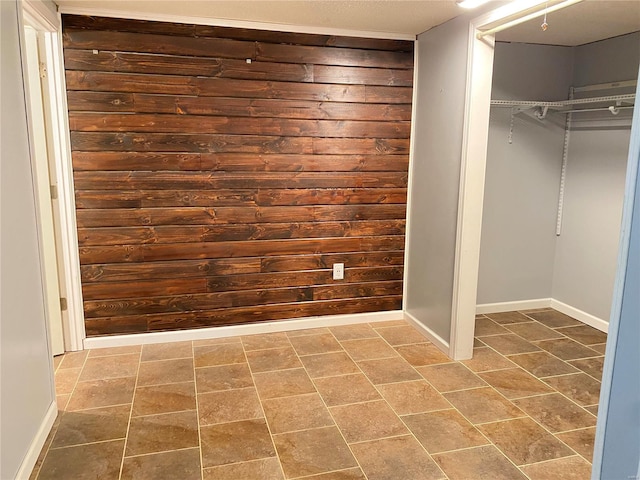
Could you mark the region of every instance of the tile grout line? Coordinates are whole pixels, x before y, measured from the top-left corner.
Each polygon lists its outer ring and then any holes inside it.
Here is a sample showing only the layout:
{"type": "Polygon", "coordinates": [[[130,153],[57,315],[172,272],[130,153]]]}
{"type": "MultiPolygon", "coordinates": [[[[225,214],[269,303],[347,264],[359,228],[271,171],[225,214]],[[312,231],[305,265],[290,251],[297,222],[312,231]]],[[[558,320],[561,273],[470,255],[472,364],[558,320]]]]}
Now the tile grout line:
{"type": "Polygon", "coordinates": [[[200,462],[200,479],[203,480],[204,476],[204,469],[202,447],[202,442],[201,429],[199,407],[198,390],[196,370],[195,351],[195,346],[193,341],[191,341],[191,345],[193,365],[193,372],[194,392],[196,408],[196,419],[198,431],[198,450],[200,462]]]}
{"type": "Polygon", "coordinates": [[[118,480],[122,480],[122,475],[126,453],[126,449],[128,444],[132,415],[133,417],[133,410],[136,390],[138,382],[140,366],[142,362],[142,351],[144,347],[141,347],[135,379],[131,400],[131,403],[124,444],[123,446],[122,457],[118,476],[118,480]]]}

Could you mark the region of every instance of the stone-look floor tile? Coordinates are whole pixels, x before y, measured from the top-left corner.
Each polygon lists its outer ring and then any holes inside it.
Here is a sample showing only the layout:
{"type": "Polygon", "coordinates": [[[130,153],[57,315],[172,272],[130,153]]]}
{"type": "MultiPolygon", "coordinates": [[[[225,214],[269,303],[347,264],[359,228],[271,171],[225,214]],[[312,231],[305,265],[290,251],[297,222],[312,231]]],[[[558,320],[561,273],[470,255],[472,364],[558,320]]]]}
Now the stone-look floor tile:
{"type": "Polygon", "coordinates": [[[272,457],[276,455],[268,428],[264,419],[242,421],[201,427],[202,451],[203,467],[205,468],[272,457]]]}
{"type": "Polygon", "coordinates": [[[390,320],[386,321],[382,321],[369,323],[370,326],[376,330],[380,328],[399,326],[409,326],[408,322],[404,320],[390,320]]]}
{"type": "Polygon", "coordinates": [[[583,480],[591,478],[591,465],[582,458],[575,456],[530,465],[522,467],[522,471],[532,480],[583,480]]]}
{"type": "Polygon", "coordinates": [[[274,435],[273,437],[284,472],[287,478],[306,476],[350,468],[357,467],[357,463],[350,450],[336,427],[325,427],[310,430],[274,435]]]}
{"type": "Polygon", "coordinates": [[[343,470],[330,472],[322,474],[309,476],[304,477],[304,480],[366,480],[364,474],[361,469],[356,467],[357,468],[352,468],[343,470]]]}
{"type": "Polygon", "coordinates": [[[526,315],[536,320],[546,326],[552,328],[556,328],[560,327],[582,325],[582,323],[569,316],[554,310],[544,310],[546,311],[535,312],[531,312],[526,315]]]}
{"type": "Polygon", "coordinates": [[[524,397],[552,392],[552,389],[542,382],[520,368],[510,369],[491,372],[485,372],[479,374],[484,380],[509,399],[524,397]]]}
{"type": "Polygon", "coordinates": [[[53,358],[53,364],[54,372],[57,370],[61,363],[64,357],[63,353],[58,355],[55,355],[53,358]]]}
{"type": "Polygon", "coordinates": [[[285,480],[280,465],[278,458],[272,457],[256,460],[232,464],[209,468],[203,471],[203,480],[238,480],[242,479],[261,480],[285,480]]]}
{"type": "Polygon", "coordinates": [[[459,390],[477,387],[486,386],[484,381],[460,363],[453,363],[451,364],[434,365],[422,367],[417,367],[417,369],[423,377],[441,393],[450,391],[459,390]]]}
{"type": "Polygon", "coordinates": [[[198,409],[200,425],[207,425],[255,419],[263,417],[262,409],[255,388],[251,387],[241,389],[218,391],[198,395],[198,409]]]}
{"type": "Polygon", "coordinates": [[[346,441],[350,443],[376,439],[409,433],[404,425],[384,400],[363,403],[332,407],[330,409],[334,419],[343,434],[346,441]]]}
{"type": "Polygon", "coordinates": [[[483,347],[487,345],[479,339],[478,338],[474,338],[473,348],[474,346],[474,348],[481,347],[483,347]]]}
{"type": "Polygon", "coordinates": [[[305,370],[301,368],[300,369],[284,370],[254,374],[255,385],[262,400],[273,398],[297,395],[316,392],[315,388],[311,380],[305,370]]]}
{"type": "Polygon", "coordinates": [[[450,480],[527,480],[526,476],[521,473],[503,454],[492,445],[435,455],[433,457],[436,462],[447,475],[450,480]]]}
{"type": "Polygon", "coordinates": [[[240,363],[246,362],[243,346],[239,343],[224,343],[194,347],[195,367],[215,366],[222,365],[240,363]]]}
{"type": "Polygon", "coordinates": [[[203,339],[193,340],[193,347],[206,346],[225,344],[241,344],[241,337],[237,336],[230,337],[223,337],[203,339]]]}
{"type": "Polygon", "coordinates": [[[302,367],[297,355],[292,347],[285,347],[276,349],[260,350],[247,352],[247,359],[253,373],[287,369],[302,367]]]}
{"type": "Polygon", "coordinates": [[[87,409],[108,406],[127,404],[132,403],[136,377],[121,378],[99,380],[78,383],[67,407],[67,411],[87,409]]]}
{"type": "Polygon", "coordinates": [[[582,407],[594,415],[597,416],[598,412],[598,405],[591,405],[593,406],[584,407],[582,407]]]}
{"type": "Polygon", "coordinates": [[[285,332],[276,332],[274,333],[261,334],[242,336],[241,339],[246,352],[248,351],[264,349],[290,347],[291,345],[285,332]]]}
{"type": "Polygon", "coordinates": [[[510,356],[509,359],[538,378],[573,373],[578,373],[577,369],[547,352],[536,352],[510,356]]]}
{"type": "Polygon", "coordinates": [[[587,325],[581,325],[579,326],[560,328],[557,331],[571,338],[584,345],[590,345],[606,343],[607,339],[607,334],[592,327],[587,325]]]}
{"type": "Polygon", "coordinates": [[[182,412],[131,418],[125,454],[130,456],[195,447],[199,446],[197,416],[195,411],[182,412]]]}
{"type": "Polygon", "coordinates": [[[482,337],[483,342],[501,354],[508,355],[526,353],[540,350],[540,348],[515,334],[506,334],[500,335],[482,337]]]}
{"type": "Polygon", "coordinates": [[[590,406],[598,403],[601,385],[600,382],[583,373],[575,374],[548,378],[544,380],[545,382],[577,403],[582,406],[590,406]]]}
{"type": "Polygon", "coordinates": [[[557,331],[547,327],[537,322],[531,322],[527,323],[523,323],[508,325],[506,327],[507,329],[516,334],[529,341],[537,341],[557,338],[561,338],[564,336],[557,331]]]}
{"type": "Polygon", "coordinates": [[[550,394],[514,400],[514,403],[531,417],[537,421],[551,432],[554,433],[594,426],[597,422],[595,417],[560,394],[550,394]]]}
{"type": "Polygon", "coordinates": [[[588,347],[598,352],[599,354],[604,355],[606,350],[606,343],[602,343],[602,344],[591,345],[588,347]]]}
{"type": "Polygon", "coordinates": [[[396,347],[397,352],[410,364],[413,366],[422,366],[447,363],[453,362],[454,361],[442,352],[433,344],[423,343],[425,344],[418,344],[396,347]]]}
{"type": "Polygon", "coordinates": [[[142,362],[164,360],[180,358],[189,358],[193,357],[193,347],[191,341],[183,341],[181,342],[177,342],[154,344],[149,344],[143,345],[141,359],[142,362]]]}
{"type": "Polygon", "coordinates": [[[356,324],[352,325],[345,325],[328,328],[331,332],[339,341],[367,338],[374,338],[379,336],[374,329],[368,324],[356,324]]]}
{"type": "Polygon", "coordinates": [[[342,347],[331,333],[324,333],[324,334],[300,336],[296,337],[291,337],[290,341],[298,355],[309,355],[342,351],[342,347]]]}
{"type": "Polygon", "coordinates": [[[57,395],[70,394],[72,393],[75,387],[81,372],[83,368],[69,368],[65,369],[59,368],[55,375],[55,389],[57,395]]]}
{"type": "Polygon", "coordinates": [[[249,387],[253,386],[253,381],[248,364],[241,363],[237,364],[197,368],[195,373],[196,377],[196,385],[198,393],[205,393],[215,391],[249,387]]]}
{"type": "Polygon", "coordinates": [[[115,378],[136,376],[137,374],[140,356],[138,353],[132,354],[98,357],[89,357],[86,361],[78,381],[87,381],[104,379],[109,378],[115,378]]]}
{"type": "Polygon", "coordinates": [[[186,449],[132,457],[127,457],[124,459],[121,480],[150,480],[169,479],[192,480],[201,480],[201,476],[200,453],[198,448],[186,449]]]}
{"type": "Polygon", "coordinates": [[[451,409],[420,414],[404,416],[403,420],[417,439],[425,448],[431,454],[489,444],[490,442],[468,421],[456,409],[451,409]]]}
{"type": "Polygon", "coordinates": [[[482,425],[478,426],[484,434],[509,458],[517,465],[523,465],[573,455],[573,452],[555,437],[529,418],[516,419],[482,425]]]}
{"type": "Polygon", "coordinates": [[[314,380],[318,391],[327,405],[332,406],[363,402],[380,399],[381,398],[376,389],[364,375],[359,374],[320,378],[314,380]]]}
{"type": "Polygon", "coordinates": [[[127,354],[140,353],[143,345],[128,345],[126,346],[110,347],[100,348],[96,348],[89,350],[88,357],[98,357],[116,355],[122,355],[127,354]]]}
{"type": "Polygon", "coordinates": [[[118,480],[119,476],[124,444],[124,439],[105,442],[88,444],[49,450],[40,470],[38,480],[58,480],[63,479],[86,480],[118,480]]]}
{"type": "Polygon", "coordinates": [[[429,342],[428,339],[412,326],[397,326],[393,327],[386,327],[377,329],[378,334],[384,338],[390,345],[397,346],[411,344],[420,344],[429,342]]]}
{"type": "Polygon", "coordinates": [[[541,348],[547,351],[563,360],[573,360],[583,358],[600,356],[599,353],[571,339],[563,338],[564,339],[546,340],[535,343],[541,348]]]}
{"type": "Polygon", "coordinates": [[[519,408],[518,408],[492,388],[487,387],[448,393],[444,395],[447,400],[470,421],[475,424],[492,422],[526,416],[519,408]]]}
{"type": "Polygon", "coordinates": [[[596,357],[594,358],[581,359],[568,362],[574,366],[591,376],[600,381],[602,377],[604,357],[596,357]]]}
{"type": "Polygon", "coordinates": [[[158,361],[142,362],[139,367],[138,376],[138,386],[146,386],[172,383],[191,382],[194,380],[194,362],[192,358],[184,358],[182,359],[177,359],[158,361]]]}
{"type": "Polygon", "coordinates": [[[381,338],[366,338],[364,339],[359,339],[342,341],[341,343],[344,349],[355,361],[364,360],[386,358],[394,357],[398,355],[395,350],[391,347],[381,338]]]}
{"type": "Polygon", "coordinates": [[[70,368],[79,368],[83,367],[85,361],[88,355],[89,350],[84,350],[82,351],[68,352],[64,354],[59,366],[58,369],[59,370],[70,368]]]}
{"type": "Polygon", "coordinates": [[[57,407],[59,412],[63,412],[66,411],[69,400],[71,398],[71,394],[65,394],[61,395],[56,395],[56,399],[57,407]]]}
{"type": "Polygon", "coordinates": [[[593,459],[593,455],[596,429],[595,427],[589,428],[562,433],[555,435],[561,440],[568,445],[575,451],[581,455],[591,463],[593,459]]]}
{"type": "Polygon", "coordinates": [[[480,372],[492,370],[496,370],[515,367],[515,365],[508,359],[488,347],[481,347],[479,348],[474,348],[473,353],[473,357],[472,359],[461,361],[465,366],[474,372],[480,372]]]}
{"type": "Polygon", "coordinates": [[[408,382],[396,383],[378,386],[379,391],[395,411],[399,415],[413,414],[445,409],[450,409],[451,405],[446,400],[446,399],[425,381],[410,381],[408,382]]]}
{"type": "Polygon", "coordinates": [[[130,405],[120,405],[122,406],[108,407],[67,413],[61,416],[60,421],[51,444],[51,448],[64,447],[82,444],[100,442],[108,440],[122,439],[126,437],[130,413],[130,405]]]}
{"type": "Polygon", "coordinates": [[[326,333],[330,333],[329,329],[325,327],[318,327],[320,328],[303,329],[288,331],[287,330],[286,335],[290,338],[298,336],[313,335],[321,334],[326,333]]]}
{"type": "Polygon", "coordinates": [[[164,413],[176,412],[196,409],[195,388],[195,382],[186,382],[161,385],[138,387],[135,392],[132,412],[132,416],[154,415],[164,413]]]}
{"type": "Polygon", "coordinates": [[[370,480],[393,480],[400,479],[423,480],[432,480],[444,478],[444,474],[416,440],[411,435],[372,441],[352,445],[352,450],[362,468],[370,480]]]}
{"type": "Polygon", "coordinates": [[[489,318],[500,325],[504,325],[517,323],[530,322],[532,319],[522,313],[515,311],[511,312],[507,312],[497,313],[484,314],[489,318]]]}
{"type": "Polygon", "coordinates": [[[345,352],[336,352],[330,353],[305,356],[300,358],[311,378],[315,378],[348,374],[357,373],[360,371],[357,366],[345,352]]]}
{"type": "Polygon", "coordinates": [[[486,317],[481,317],[476,319],[475,324],[474,336],[481,337],[491,335],[503,334],[507,334],[510,332],[492,320],[486,317]]]}
{"type": "Polygon", "coordinates": [[[358,362],[359,367],[374,384],[381,384],[422,379],[414,368],[401,357],[395,357],[392,358],[362,361],[358,362]]]}
{"type": "Polygon", "coordinates": [[[321,398],[318,394],[308,394],[299,396],[287,397],[265,400],[263,403],[264,411],[272,434],[284,433],[294,431],[335,425],[332,418],[324,404],[321,398]]]}

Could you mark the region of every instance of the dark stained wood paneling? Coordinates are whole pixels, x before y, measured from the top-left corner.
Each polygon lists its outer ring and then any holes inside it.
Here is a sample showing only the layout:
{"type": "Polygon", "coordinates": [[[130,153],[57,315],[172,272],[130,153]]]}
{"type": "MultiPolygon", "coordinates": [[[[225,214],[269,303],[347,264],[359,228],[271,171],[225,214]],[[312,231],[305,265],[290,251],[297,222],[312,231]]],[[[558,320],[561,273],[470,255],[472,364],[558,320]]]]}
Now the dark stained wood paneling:
{"type": "Polygon", "coordinates": [[[67,15],[63,16],[63,37],[86,329],[88,336],[195,328],[320,315],[370,312],[401,308],[413,72],[413,42],[292,33],[67,15]],[[345,280],[332,280],[332,265],[345,263],[345,280]]]}

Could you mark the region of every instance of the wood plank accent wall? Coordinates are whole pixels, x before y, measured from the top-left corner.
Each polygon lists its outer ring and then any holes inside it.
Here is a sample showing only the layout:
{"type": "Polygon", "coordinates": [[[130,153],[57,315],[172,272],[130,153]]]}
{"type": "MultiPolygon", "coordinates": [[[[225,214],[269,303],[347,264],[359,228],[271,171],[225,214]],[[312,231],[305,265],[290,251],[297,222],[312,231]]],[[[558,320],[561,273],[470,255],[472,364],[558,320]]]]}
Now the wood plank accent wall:
{"type": "Polygon", "coordinates": [[[64,48],[86,327],[88,336],[194,328],[321,315],[401,309],[407,184],[413,69],[413,42],[290,33],[79,16],[63,16],[64,48]],[[345,280],[333,281],[331,269],[334,262],[345,262],[345,280]]]}

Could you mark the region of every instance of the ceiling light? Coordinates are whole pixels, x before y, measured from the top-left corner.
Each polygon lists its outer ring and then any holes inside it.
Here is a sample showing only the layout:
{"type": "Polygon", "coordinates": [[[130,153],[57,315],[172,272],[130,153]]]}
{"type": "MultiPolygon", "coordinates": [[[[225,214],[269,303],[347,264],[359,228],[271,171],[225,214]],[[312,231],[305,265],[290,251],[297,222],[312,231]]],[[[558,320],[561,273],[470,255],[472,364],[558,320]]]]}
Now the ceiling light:
{"type": "Polygon", "coordinates": [[[456,2],[459,7],[467,9],[471,9],[476,8],[484,4],[489,2],[491,0],[459,0],[456,2]]]}

